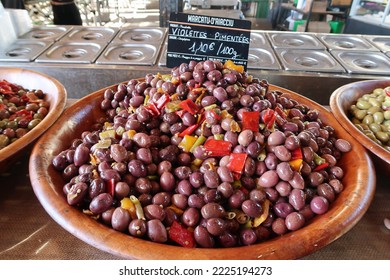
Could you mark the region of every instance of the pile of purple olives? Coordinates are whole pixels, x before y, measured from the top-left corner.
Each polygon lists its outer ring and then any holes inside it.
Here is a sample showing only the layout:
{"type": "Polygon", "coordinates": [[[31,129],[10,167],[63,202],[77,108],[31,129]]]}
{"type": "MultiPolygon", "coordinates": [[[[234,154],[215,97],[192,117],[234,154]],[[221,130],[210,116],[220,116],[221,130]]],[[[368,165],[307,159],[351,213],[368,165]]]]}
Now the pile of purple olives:
{"type": "Polygon", "coordinates": [[[118,231],[140,238],[160,243],[174,244],[189,247],[231,247],[251,245],[301,228],[316,215],[324,214],[343,188],[342,179],[345,173],[337,164],[343,153],[351,150],[350,142],[336,137],[335,129],[322,123],[318,111],[298,102],[282,92],[270,90],[268,81],[255,78],[233,63],[207,60],[200,62],[191,61],[173,68],[169,74],[148,74],[142,79],[120,84],[114,89],[107,89],[102,97],[101,108],[106,113],[104,118],[98,120],[94,126],[72,142],[69,148],[61,152],[53,158],[52,164],[62,175],[65,181],[63,191],[69,204],[118,231]]]}

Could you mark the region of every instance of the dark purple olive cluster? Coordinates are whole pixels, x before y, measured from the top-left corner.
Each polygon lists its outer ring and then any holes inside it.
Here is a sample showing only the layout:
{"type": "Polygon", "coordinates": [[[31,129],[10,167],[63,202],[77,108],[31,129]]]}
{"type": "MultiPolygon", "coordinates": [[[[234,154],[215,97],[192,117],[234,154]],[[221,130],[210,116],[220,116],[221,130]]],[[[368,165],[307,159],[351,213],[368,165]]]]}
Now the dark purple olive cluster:
{"type": "MultiPolygon", "coordinates": [[[[142,80],[131,80],[126,84],[119,84],[116,90],[106,90],[100,108],[107,112],[107,118],[98,121],[91,131],[86,131],[65,150],[53,158],[53,166],[61,172],[66,182],[63,189],[69,204],[78,207],[116,230],[138,237],[161,243],[173,243],[170,229],[175,220],[188,231],[198,247],[230,247],[254,244],[301,228],[315,215],[325,213],[342,189],[343,170],[337,164],[342,154],[352,148],[347,141],[337,138],[333,128],[322,123],[318,112],[278,91],[270,91],[268,81],[257,79],[234,68],[227,68],[219,61],[184,63],[173,69],[169,75],[149,74],[142,80]],[[251,120],[245,119],[248,112],[258,112],[258,118],[254,126],[246,127],[251,120]],[[225,145],[210,148],[206,142],[212,139],[218,140],[225,145]],[[243,161],[235,160],[235,155],[240,155],[243,161]],[[184,106],[186,100],[193,101],[184,106]]],[[[184,244],[190,244],[190,240],[184,240],[184,244]]]]}

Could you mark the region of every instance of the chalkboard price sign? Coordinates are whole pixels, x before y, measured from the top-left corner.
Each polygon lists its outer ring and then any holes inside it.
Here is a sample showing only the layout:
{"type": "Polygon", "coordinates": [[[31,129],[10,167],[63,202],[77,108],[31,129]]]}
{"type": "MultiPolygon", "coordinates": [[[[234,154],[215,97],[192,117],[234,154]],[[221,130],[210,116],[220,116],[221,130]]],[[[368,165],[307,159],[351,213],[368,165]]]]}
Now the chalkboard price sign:
{"type": "Polygon", "coordinates": [[[224,62],[231,59],[235,64],[244,66],[245,70],[247,66],[250,37],[251,22],[246,20],[216,17],[204,15],[181,13],[171,14],[168,30],[167,66],[172,68],[179,65],[184,62],[188,63],[190,60],[201,61],[212,59],[218,59],[224,62]]]}

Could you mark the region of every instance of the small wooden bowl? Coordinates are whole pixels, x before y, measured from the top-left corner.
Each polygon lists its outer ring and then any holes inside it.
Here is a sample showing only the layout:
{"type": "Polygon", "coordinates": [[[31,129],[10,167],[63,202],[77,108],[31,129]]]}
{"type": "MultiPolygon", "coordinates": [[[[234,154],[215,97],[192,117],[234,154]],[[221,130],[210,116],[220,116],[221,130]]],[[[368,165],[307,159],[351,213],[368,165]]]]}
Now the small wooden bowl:
{"type": "Polygon", "coordinates": [[[0,172],[5,172],[11,164],[15,163],[25,151],[32,147],[32,144],[55,122],[62,113],[65,107],[67,98],[66,90],[62,84],[55,79],[47,75],[35,71],[17,68],[0,68],[0,80],[4,79],[12,83],[20,85],[27,89],[41,89],[46,95],[45,100],[50,103],[49,111],[46,117],[34,128],[25,135],[11,144],[0,150],[0,172]]]}
{"type": "Polygon", "coordinates": [[[335,90],[330,97],[330,107],[338,122],[359,142],[372,154],[375,164],[383,170],[390,170],[390,152],[369,138],[352,123],[349,117],[348,111],[351,106],[356,103],[357,99],[365,94],[370,94],[375,88],[384,88],[390,85],[390,80],[366,80],[352,83],[343,86],[335,90]]]}
{"type": "MultiPolygon", "coordinates": [[[[245,247],[225,248],[186,248],[177,246],[161,244],[136,238],[114,230],[92,219],[73,207],[68,205],[62,190],[64,183],[60,173],[55,170],[51,164],[53,157],[61,151],[67,148],[75,137],[79,137],[84,130],[88,130],[98,117],[103,114],[99,106],[103,96],[104,88],[81,99],[67,109],[60,118],[35,145],[30,158],[29,167],[31,182],[35,193],[42,205],[53,219],[65,229],[75,236],[87,243],[97,248],[123,258],[132,259],[278,259],[296,259],[313,253],[337,239],[351,229],[360,219],[368,208],[374,193],[376,181],[376,177],[372,162],[365,149],[350,135],[341,127],[330,112],[316,103],[294,92],[271,85],[271,89],[277,89],[287,93],[296,100],[320,111],[320,117],[324,123],[334,127],[339,137],[347,140],[353,145],[353,150],[343,155],[342,160],[338,163],[345,171],[343,182],[345,189],[331,205],[328,212],[316,217],[301,229],[261,243],[245,247]]],[[[116,85],[111,87],[116,90],[116,85]]]]}

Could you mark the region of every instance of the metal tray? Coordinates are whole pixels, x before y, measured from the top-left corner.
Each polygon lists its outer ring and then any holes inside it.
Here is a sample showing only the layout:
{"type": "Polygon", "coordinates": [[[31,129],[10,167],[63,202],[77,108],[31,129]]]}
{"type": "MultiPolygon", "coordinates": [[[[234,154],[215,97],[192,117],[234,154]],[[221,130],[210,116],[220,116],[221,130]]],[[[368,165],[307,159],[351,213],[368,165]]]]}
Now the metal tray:
{"type": "Polygon", "coordinates": [[[166,29],[162,28],[122,28],[115,37],[113,41],[117,42],[128,43],[141,43],[148,44],[161,45],[164,40],[166,32],[166,29]]]}
{"type": "Polygon", "coordinates": [[[276,49],[275,51],[282,65],[285,70],[305,71],[312,72],[323,72],[342,73],[346,71],[328,52],[320,50],[312,50],[290,49],[276,49]]]}
{"type": "Polygon", "coordinates": [[[73,29],[64,36],[61,40],[79,41],[98,42],[110,42],[115,36],[119,30],[119,28],[113,27],[95,27],[87,26],[89,27],[76,26],[78,27],[73,27],[73,29]]]}
{"type": "Polygon", "coordinates": [[[298,49],[308,49],[321,50],[325,50],[326,48],[321,42],[314,34],[310,34],[291,32],[269,32],[267,34],[271,44],[275,48],[281,48],[285,49],[289,48],[298,49]]]}
{"type": "Polygon", "coordinates": [[[96,61],[97,64],[116,64],[139,65],[155,65],[159,51],[159,47],[155,45],[147,44],[121,43],[117,43],[113,42],[108,45],[106,49],[102,54],[96,61]]]}
{"type": "Polygon", "coordinates": [[[390,74],[390,59],[384,54],[380,52],[374,52],[352,51],[331,51],[331,53],[344,67],[348,73],[355,74],[371,74],[386,75],[390,74]]]}
{"type": "Polygon", "coordinates": [[[270,47],[270,44],[265,33],[261,32],[252,31],[250,37],[250,48],[263,47],[270,47]]]}
{"type": "Polygon", "coordinates": [[[325,34],[321,35],[318,35],[320,39],[326,47],[330,50],[351,50],[374,51],[379,51],[379,49],[375,47],[367,40],[361,36],[357,35],[356,36],[352,35],[330,34],[325,34]]]}
{"type": "Polygon", "coordinates": [[[383,52],[390,52],[390,36],[374,36],[364,35],[364,37],[376,47],[383,52]]]}
{"type": "Polygon", "coordinates": [[[165,42],[162,47],[160,54],[159,63],[158,61],[158,66],[162,66],[163,67],[167,66],[167,47],[168,43],[166,42],[165,42]]]}
{"type": "Polygon", "coordinates": [[[0,61],[11,62],[31,62],[35,60],[38,56],[50,47],[54,43],[51,41],[43,41],[23,39],[17,39],[6,49],[0,51],[0,61]]]}
{"type": "Polygon", "coordinates": [[[281,68],[280,64],[279,64],[278,60],[274,54],[272,48],[249,48],[248,60],[248,64],[247,68],[250,69],[259,69],[276,70],[280,70],[281,68]]]}
{"type": "Polygon", "coordinates": [[[36,60],[36,62],[55,63],[76,63],[80,64],[89,63],[94,63],[97,58],[103,50],[106,44],[101,44],[93,42],[56,42],[44,53],[39,56],[36,60]]]}
{"type": "Polygon", "coordinates": [[[71,26],[37,26],[32,28],[32,29],[21,36],[20,35],[19,39],[46,40],[57,41],[59,40],[69,32],[73,27],[71,26]]]}

